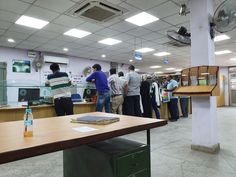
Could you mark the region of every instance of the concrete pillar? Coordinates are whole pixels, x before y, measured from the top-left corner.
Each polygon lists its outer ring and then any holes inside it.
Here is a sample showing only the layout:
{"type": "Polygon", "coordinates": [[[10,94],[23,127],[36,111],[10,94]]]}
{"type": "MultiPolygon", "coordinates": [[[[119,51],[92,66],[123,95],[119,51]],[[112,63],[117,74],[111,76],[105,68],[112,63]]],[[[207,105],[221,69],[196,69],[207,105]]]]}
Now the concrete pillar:
{"type": "MultiPolygon", "coordinates": [[[[210,38],[209,25],[209,20],[210,16],[213,16],[213,0],[190,0],[190,14],[191,36],[191,66],[211,65],[215,65],[215,56],[214,52],[215,50],[214,41],[210,38]]],[[[219,144],[217,128],[216,100],[216,97],[193,97],[192,102],[193,113],[192,116],[192,144],[191,148],[197,150],[214,153],[214,152],[218,152],[220,148],[219,144]]]]}

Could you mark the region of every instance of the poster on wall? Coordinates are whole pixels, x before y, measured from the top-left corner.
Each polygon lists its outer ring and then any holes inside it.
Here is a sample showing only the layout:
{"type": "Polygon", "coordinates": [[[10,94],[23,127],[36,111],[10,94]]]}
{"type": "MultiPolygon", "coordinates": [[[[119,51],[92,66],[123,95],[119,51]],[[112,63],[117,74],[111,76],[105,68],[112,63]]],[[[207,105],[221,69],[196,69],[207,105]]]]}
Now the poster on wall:
{"type": "Polygon", "coordinates": [[[31,71],[31,61],[29,60],[21,60],[13,59],[12,62],[12,72],[23,73],[30,73],[31,71]]]}

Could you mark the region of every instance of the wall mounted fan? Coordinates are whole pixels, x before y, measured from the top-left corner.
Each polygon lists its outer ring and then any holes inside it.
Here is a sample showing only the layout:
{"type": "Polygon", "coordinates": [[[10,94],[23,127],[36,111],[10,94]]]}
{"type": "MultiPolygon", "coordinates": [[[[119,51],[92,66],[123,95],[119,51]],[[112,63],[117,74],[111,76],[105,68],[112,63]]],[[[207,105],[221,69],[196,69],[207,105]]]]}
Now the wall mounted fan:
{"type": "Polygon", "coordinates": [[[38,72],[38,70],[42,68],[44,64],[44,62],[43,57],[42,57],[40,52],[39,52],[34,60],[33,59],[32,65],[36,72],[38,72]]]}
{"type": "Polygon", "coordinates": [[[172,40],[169,43],[172,45],[180,47],[183,46],[191,45],[191,37],[190,33],[188,33],[186,28],[182,26],[176,31],[174,30],[168,30],[167,33],[168,38],[172,40]]]}
{"type": "Polygon", "coordinates": [[[92,69],[92,68],[88,66],[89,67],[86,67],[84,68],[83,73],[85,77],[89,75],[90,73],[91,75],[92,69]]]}
{"type": "Polygon", "coordinates": [[[215,30],[219,32],[224,33],[233,30],[236,26],[236,1],[234,0],[226,0],[218,6],[214,14],[213,18],[213,22],[215,30]]]}

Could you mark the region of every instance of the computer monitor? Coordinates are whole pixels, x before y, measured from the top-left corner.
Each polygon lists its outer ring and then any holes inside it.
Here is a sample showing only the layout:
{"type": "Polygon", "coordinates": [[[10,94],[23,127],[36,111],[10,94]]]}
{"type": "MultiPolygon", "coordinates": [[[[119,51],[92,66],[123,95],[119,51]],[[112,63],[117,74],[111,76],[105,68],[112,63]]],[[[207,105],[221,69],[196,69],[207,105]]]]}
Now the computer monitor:
{"type": "Polygon", "coordinates": [[[92,101],[92,99],[95,95],[96,97],[96,89],[94,89],[86,88],[84,91],[83,95],[83,99],[85,99],[87,101],[92,101]]]}
{"type": "Polygon", "coordinates": [[[38,88],[19,88],[18,93],[18,101],[21,102],[29,102],[38,101],[40,97],[40,89],[38,88]]]}

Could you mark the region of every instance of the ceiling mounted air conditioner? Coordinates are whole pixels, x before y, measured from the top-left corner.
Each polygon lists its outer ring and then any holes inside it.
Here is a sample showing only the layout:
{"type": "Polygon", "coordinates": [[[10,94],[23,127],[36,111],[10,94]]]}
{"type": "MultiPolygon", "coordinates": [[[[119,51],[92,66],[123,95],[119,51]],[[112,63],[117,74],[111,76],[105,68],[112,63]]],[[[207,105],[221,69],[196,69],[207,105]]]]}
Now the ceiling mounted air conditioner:
{"type": "Polygon", "coordinates": [[[98,22],[104,22],[121,15],[125,12],[128,12],[125,9],[113,4],[108,2],[104,0],[85,0],[84,2],[80,3],[78,3],[66,12],[67,15],[75,17],[80,17],[84,18],[98,22]]]}

